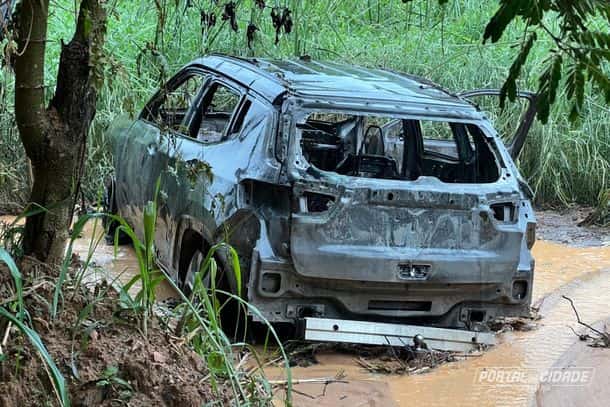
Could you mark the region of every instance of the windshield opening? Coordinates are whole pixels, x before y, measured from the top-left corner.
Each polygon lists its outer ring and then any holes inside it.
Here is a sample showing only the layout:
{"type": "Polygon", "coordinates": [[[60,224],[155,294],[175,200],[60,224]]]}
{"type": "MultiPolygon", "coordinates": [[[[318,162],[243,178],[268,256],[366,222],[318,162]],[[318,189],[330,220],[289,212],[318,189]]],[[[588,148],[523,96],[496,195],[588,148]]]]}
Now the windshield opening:
{"type": "Polygon", "coordinates": [[[408,119],[401,119],[329,113],[313,113],[304,122],[297,124],[302,154],[309,164],[320,170],[349,176],[382,179],[415,180],[421,176],[431,176],[447,183],[489,183],[497,181],[499,177],[499,165],[482,130],[474,124],[464,123],[408,119]]]}

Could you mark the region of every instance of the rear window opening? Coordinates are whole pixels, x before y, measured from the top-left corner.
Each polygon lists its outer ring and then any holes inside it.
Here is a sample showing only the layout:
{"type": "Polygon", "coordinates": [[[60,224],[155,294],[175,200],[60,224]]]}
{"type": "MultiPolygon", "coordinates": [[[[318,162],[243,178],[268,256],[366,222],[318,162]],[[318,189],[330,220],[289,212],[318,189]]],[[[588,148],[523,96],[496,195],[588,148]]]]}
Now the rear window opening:
{"type": "Polygon", "coordinates": [[[309,116],[305,122],[297,124],[297,130],[300,134],[300,143],[302,154],[309,164],[320,170],[350,176],[382,179],[415,180],[421,176],[431,176],[447,183],[489,183],[497,181],[499,177],[499,165],[488,141],[481,129],[474,124],[406,119],[401,119],[328,113],[314,113],[309,116]]]}

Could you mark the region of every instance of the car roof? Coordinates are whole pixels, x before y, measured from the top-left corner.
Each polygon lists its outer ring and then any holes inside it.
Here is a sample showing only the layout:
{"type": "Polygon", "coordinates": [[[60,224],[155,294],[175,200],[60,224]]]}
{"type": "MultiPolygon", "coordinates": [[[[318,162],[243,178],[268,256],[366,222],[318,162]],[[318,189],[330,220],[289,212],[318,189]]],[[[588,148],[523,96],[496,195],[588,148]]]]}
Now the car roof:
{"type": "Polygon", "coordinates": [[[223,74],[262,95],[272,102],[276,101],[279,96],[286,94],[307,99],[361,99],[370,103],[374,101],[431,105],[453,108],[470,113],[477,110],[472,104],[432,82],[415,76],[382,69],[374,69],[340,63],[315,61],[309,58],[304,58],[297,60],[279,60],[247,58],[241,58],[217,54],[213,54],[192,62],[223,74]]]}

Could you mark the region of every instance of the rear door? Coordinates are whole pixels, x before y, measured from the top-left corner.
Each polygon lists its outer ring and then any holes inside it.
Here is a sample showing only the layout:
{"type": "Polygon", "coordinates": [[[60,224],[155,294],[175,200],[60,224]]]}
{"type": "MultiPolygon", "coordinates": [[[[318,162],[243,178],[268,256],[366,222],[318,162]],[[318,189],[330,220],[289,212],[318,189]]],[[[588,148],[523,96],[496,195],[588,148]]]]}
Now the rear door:
{"type": "Polygon", "coordinates": [[[157,180],[161,179],[161,194],[157,198],[159,214],[155,232],[158,254],[162,263],[166,263],[169,258],[170,245],[166,243],[171,237],[171,221],[167,203],[178,197],[170,193],[175,177],[169,177],[171,160],[175,153],[180,140],[188,134],[188,125],[193,106],[199,99],[204,85],[208,80],[208,74],[197,68],[186,68],[175,76],[152,98],[130,130],[129,138],[122,156],[124,172],[121,185],[125,202],[125,214],[138,233],[142,236],[142,213],[144,205],[155,198],[155,188],[157,180]]]}
{"type": "MultiPolygon", "coordinates": [[[[536,113],[536,94],[528,91],[517,92],[517,98],[525,102],[525,107],[521,115],[517,129],[511,134],[503,134],[503,138],[512,158],[516,159],[519,155],[523,147],[528,134],[535,119],[536,113]]],[[[482,98],[491,96],[495,98],[500,96],[500,89],[478,89],[461,93],[457,95],[466,99],[472,100],[473,102],[478,101],[482,98]]],[[[499,123],[494,124],[499,126],[499,123]]]]}

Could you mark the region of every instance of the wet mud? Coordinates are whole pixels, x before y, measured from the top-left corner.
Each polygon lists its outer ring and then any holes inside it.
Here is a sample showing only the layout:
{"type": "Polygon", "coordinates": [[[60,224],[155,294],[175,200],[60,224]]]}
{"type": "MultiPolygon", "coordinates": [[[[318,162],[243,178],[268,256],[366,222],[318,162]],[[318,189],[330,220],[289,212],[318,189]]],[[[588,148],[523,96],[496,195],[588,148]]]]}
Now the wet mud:
{"type": "Polygon", "coordinates": [[[581,247],[604,246],[610,245],[610,234],[608,227],[604,227],[596,225],[585,225],[594,208],[578,207],[558,211],[546,210],[536,211],[537,223],[537,239],[581,247]]]}
{"type": "MultiPolygon", "coordinates": [[[[536,393],[536,405],[543,407],[569,407],[573,406],[604,407],[609,404],[610,392],[607,387],[610,374],[610,349],[602,349],[590,347],[585,341],[577,341],[553,365],[554,369],[565,371],[573,367],[593,367],[592,373],[593,379],[591,383],[587,385],[572,386],[568,391],[563,387],[555,386],[548,384],[541,384],[536,393]]],[[[610,319],[601,323],[594,327],[601,330],[610,325],[610,319]]]]}

